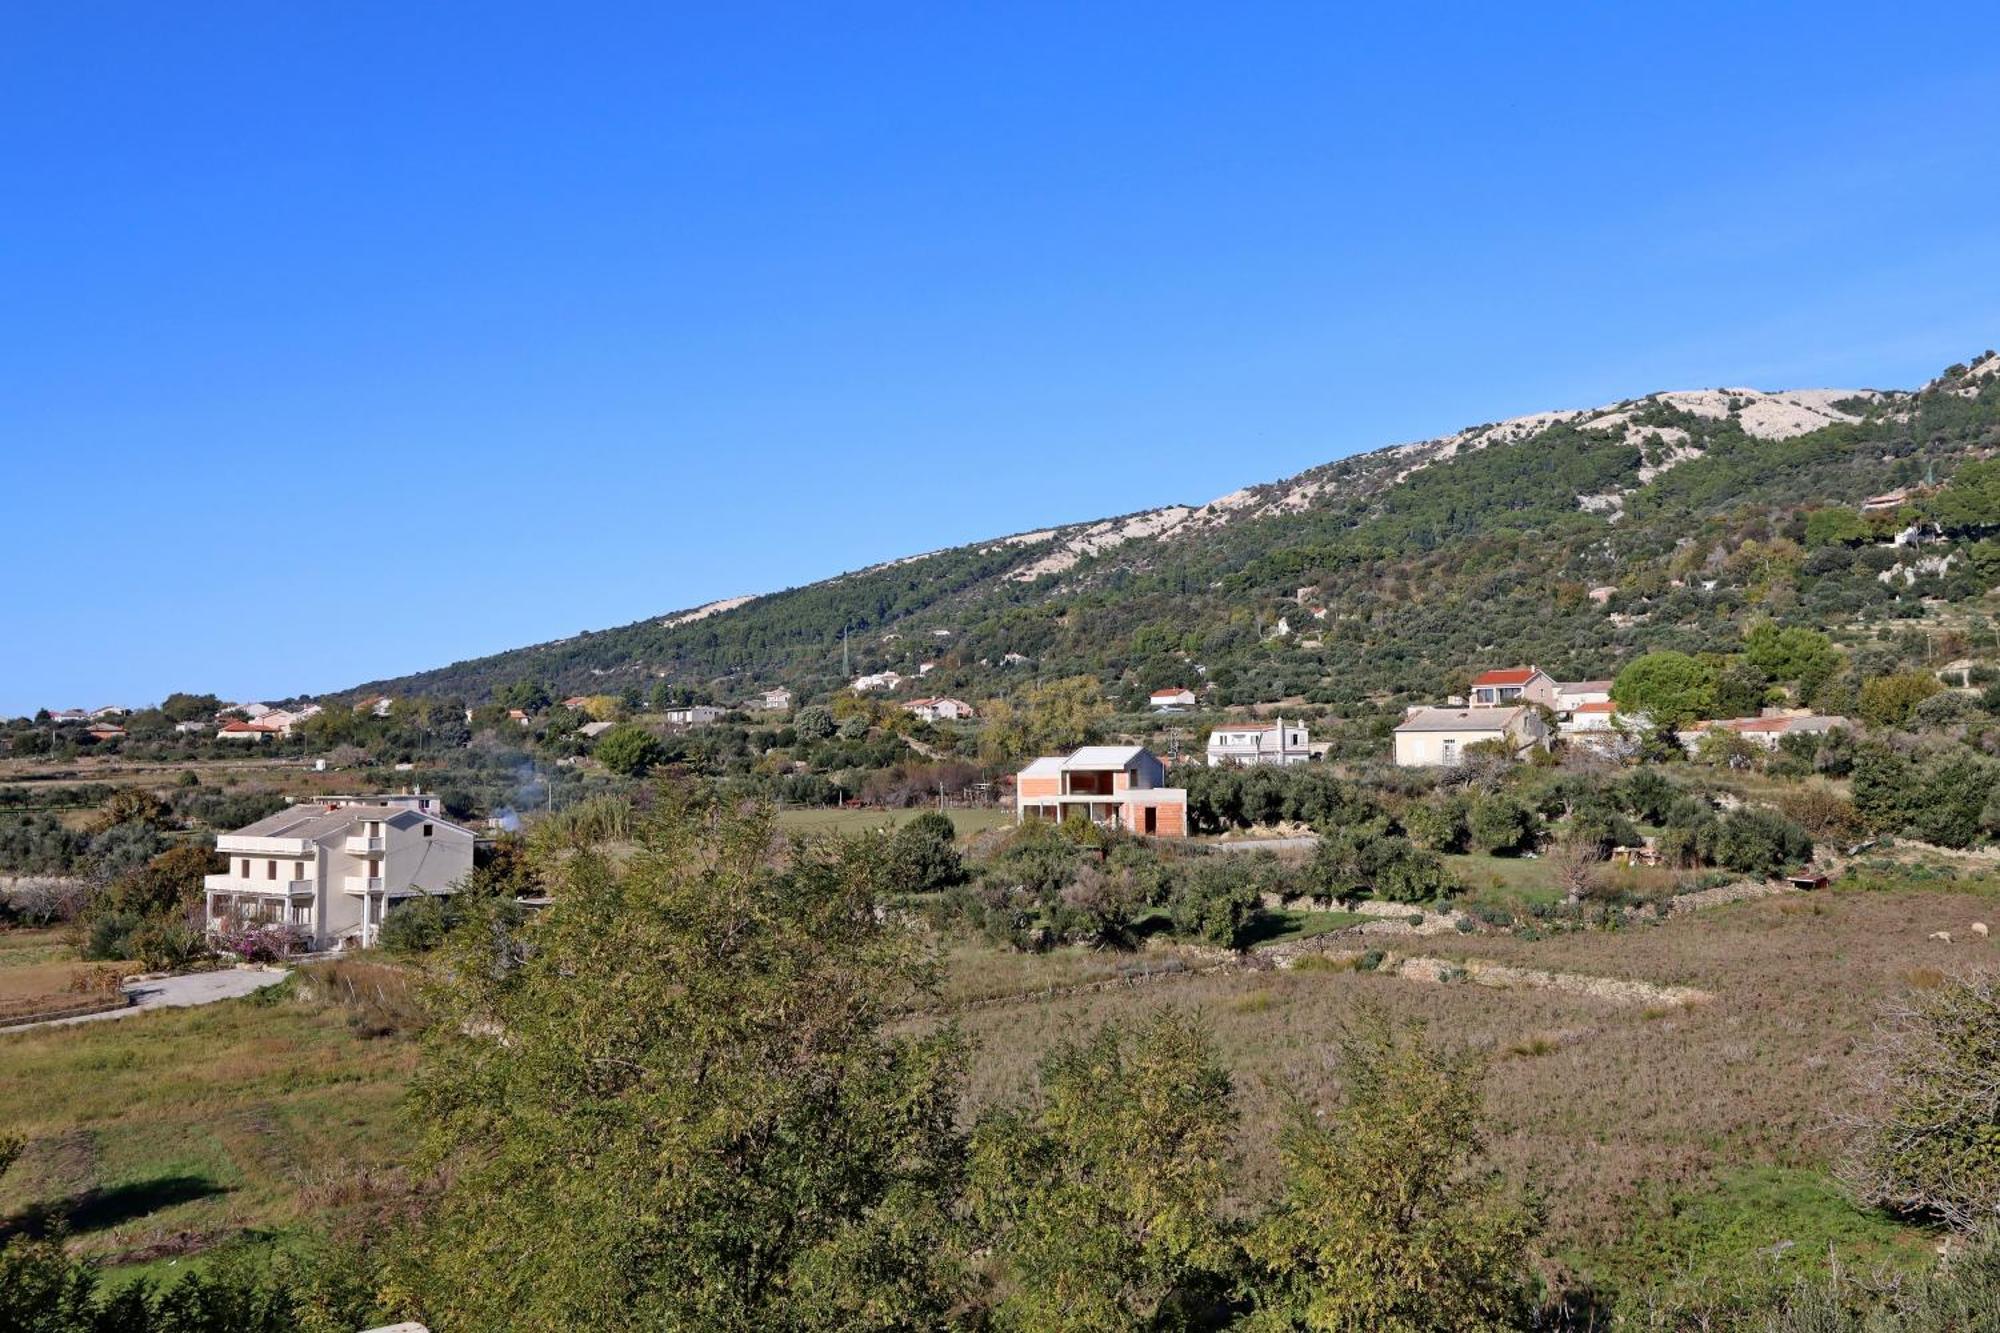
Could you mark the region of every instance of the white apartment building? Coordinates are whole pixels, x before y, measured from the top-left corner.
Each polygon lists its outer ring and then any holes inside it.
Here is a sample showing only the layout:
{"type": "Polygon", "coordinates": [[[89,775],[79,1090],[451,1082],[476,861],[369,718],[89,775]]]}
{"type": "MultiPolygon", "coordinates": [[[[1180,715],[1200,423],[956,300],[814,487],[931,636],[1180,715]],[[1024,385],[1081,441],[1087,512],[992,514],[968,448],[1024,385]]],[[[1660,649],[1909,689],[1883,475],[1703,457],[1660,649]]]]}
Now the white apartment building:
{"type": "Polygon", "coordinates": [[[217,850],[229,859],[227,871],[204,877],[207,928],[213,933],[233,925],[282,924],[295,928],[309,949],[365,947],[377,942],[385,915],[412,897],[454,893],[473,867],[475,834],[443,818],[437,797],[420,794],[321,798],[292,807],[217,838],[217,850]]]}
{"type": "Polygon", "coordinates": [[[1208,767],[1304,764],[1311,760],[1307,728],[1301,723],[1287,723],[1280,717],[1274,725],[1252,724],[1222,724],[1210,731],[1206,749],[1208,767]]]}

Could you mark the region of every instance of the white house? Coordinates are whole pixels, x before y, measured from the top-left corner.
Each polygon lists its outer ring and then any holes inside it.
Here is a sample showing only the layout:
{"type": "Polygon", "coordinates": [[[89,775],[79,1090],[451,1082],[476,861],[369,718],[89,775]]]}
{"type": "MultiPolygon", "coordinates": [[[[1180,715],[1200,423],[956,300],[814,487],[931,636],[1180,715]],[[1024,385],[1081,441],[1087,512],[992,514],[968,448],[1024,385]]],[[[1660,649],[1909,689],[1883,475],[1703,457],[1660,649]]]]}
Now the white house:
{"type": "Polygon", "coordinates": [[[668,723],[687,726],[697,726],[710,724],[722,717],[726,711],[720,707],[709,705],[689,705],[665,709],[662,716],[668,723]]]}
{"type": "Polygon", "coordinates": [[[1211,730],[1207,743],[1207,762],[1209,767],[1301,764],[1311,761],[1307,728],[1301,723],[1286,723],[1280,717],[1274,725],[1250,724],[1223,724],[1211,730]]]}
{"type": "Polygon", "coordinates": [[[793,696],[791,689],[784,687],[775,687],[764,691],[753,700],[750,707],[765,711],[788,712],[792,708],[793,696]]]}
{"type": "Polygon", "coordinates": [[[1590,680],[1573,682],[1559,682],[1556,686],[1556,701],[1552,706],[1559,715],[1570,714],[1585,706],[1609,703],[1612,682],[1608,680],[1590,680]]]}
{"type": "Polygon", "coordinates": [[[1516,757],[1547,742],[1547,731],[1540,714],[1533,707],[1487,705],[1462,708],[1415,707],[1394,730],[1394,762],[1405,767],[1456,766],[1472,746],[1497,741],[1516,757]]]}
{"type": "Polygon", "coordinates": [[[1197,700],[1193,691],[1185,687],[1171,687],[1152,691],[1149,700],[1149,705],[1155,712],[1176,712],[1195,707],[1197,700]]]}
{"type": "Polygon", "coordinates": [[[941,721],[970,720],[977,716],[972,706],[957,698],[941,697],[911,700],[903,705],[906,711],[923,720],[933,722],[941,721]]]}
{"type": "Polygon", "coordinates": [[[385,915],[413,897],[454,893],[473,868],[475,838],[473,832],[443,818],[436,796],[414,794],[360,797],[329,797],[292,807],[217,838],[216,849],[228,859],[228,870],[204,877],[205,917],[210,932],[257,924],[291,926],[310,949],[358,947],[376,943],[385,915]]]}
{"type": "Polygon", "coordinates": [[[903,684],[905,679],[900,673],[891,670],[881,672],[865,674],[854,679],[850,686],[855,693],[865,693],[878,690],[893,692],[903,684]]]}
{"type": "Polygon", "coordinates": [[[1844,717],[1806,713],[1792,713],[1770,716],[1696,721],[1679,730],[1678,737],[1684,748],[1694,753],[1705,738],[1713,734],[1735,734],[1752,744],[1768,751],[1776,751],[1786,735],[1823,734],[1852,726],[1844,717]]]}

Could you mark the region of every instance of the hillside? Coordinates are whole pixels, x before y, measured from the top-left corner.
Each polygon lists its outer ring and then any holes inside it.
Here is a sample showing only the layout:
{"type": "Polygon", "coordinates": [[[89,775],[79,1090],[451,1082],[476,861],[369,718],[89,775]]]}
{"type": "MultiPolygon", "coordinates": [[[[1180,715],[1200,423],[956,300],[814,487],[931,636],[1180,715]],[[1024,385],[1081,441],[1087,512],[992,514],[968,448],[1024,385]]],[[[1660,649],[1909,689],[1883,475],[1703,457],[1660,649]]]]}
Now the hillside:
{"type": "Polygon", "coordinates": [[[1656,393],[1592,409],[1544,412],[1354,456],[1195,506],[1174,506],[933,551],[773,594],[725,601],[358,687],[359,691],[486,698],[509,681],[538,680],[559,693],[649,689],[660,679],[732,701],[771,683],[817,693],[840,685],[844,631],[854,673],[934,663],[925,690],[990,697],[1025,676],[1092,673],[1125,698],[1200,675],[1232,704],[1296,697],[1327,705],[1437,692],[1473,662],[1532,659],[1557,672],[1598,675],[1647,647],[1699,650],[1732,644],[1751,615],[1812,623],[1860,643],[1884,626],[1978,600],[1988,588],[1963,560],[1887,573],[1900,560],[1879,550],[1808,549],[1806,513],[1934,479],[2000,445],[2000,357],[1990,351],[1917,389],[1703,390],[1656,393]]]}

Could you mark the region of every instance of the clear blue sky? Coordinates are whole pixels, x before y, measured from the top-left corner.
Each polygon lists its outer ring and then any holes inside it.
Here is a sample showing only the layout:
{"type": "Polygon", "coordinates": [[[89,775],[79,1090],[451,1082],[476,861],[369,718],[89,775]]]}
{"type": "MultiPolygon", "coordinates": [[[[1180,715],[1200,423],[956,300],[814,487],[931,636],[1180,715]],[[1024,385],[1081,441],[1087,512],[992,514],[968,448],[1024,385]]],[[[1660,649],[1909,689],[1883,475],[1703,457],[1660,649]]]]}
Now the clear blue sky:
{"type": "Polygon", "coordinates": [[[1428,6],[1240,5],[270,4],[10,4],[0,16],[0,430],[9,498],[0,711],[150,701],[175,688],[254,698],[327,689],[1008,531],[1210,497],[1356,451],[1518,413],[1683,386],[1910,385],[2000,340],[2000,41],[1965,8],[1934,25],[1875,6],[1428,6]]]}

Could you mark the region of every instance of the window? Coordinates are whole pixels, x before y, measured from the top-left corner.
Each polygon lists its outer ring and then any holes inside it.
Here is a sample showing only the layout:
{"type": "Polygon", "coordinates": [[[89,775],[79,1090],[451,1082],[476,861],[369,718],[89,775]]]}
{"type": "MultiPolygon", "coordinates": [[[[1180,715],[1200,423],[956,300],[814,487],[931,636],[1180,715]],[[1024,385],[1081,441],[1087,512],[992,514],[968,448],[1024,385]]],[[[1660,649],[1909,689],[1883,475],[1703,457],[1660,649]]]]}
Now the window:
{"type": "Polygon", "coordinates": [[[1444,738],[1442,742],[1442,758],[1447,764],[1454,763],[1457,757],[1457,741],[1453,738],[1444,738]]]}
{"type": "Polygon", "coordinates": [[[267,880],[275,880],[277,877],[277,863],[275,860],[267,861],[267,880]]]}
{"type": "Polygon", "coordinates": [[[251,862],[247,859],[240,859],[240,877],[247,879],[251,877],[251,862]]]}
{"type": "Polygon", "coordinates": [[[429,839],[433,834],[433,826],[427,822],[422,827],[422,836],[429,839]]]}

